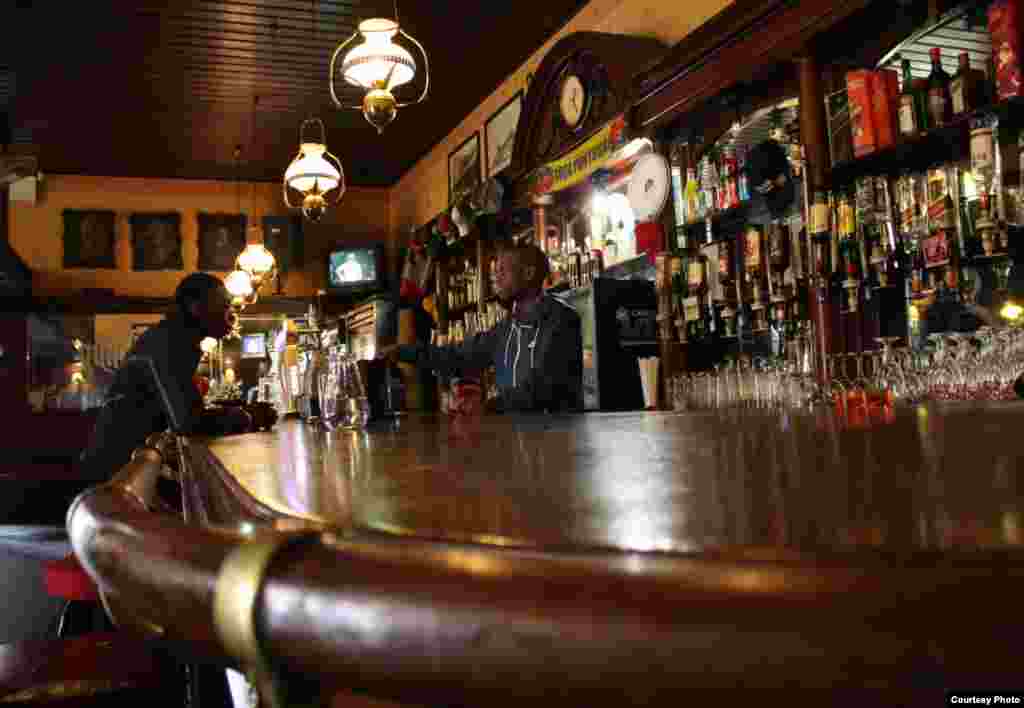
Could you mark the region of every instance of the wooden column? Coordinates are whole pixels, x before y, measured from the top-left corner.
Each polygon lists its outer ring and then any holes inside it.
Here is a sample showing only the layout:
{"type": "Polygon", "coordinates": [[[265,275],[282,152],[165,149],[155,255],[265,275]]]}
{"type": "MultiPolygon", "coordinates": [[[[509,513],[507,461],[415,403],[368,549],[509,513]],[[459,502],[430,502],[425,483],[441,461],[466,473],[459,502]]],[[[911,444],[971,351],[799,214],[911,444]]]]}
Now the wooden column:
{"type": "Polygon", "coordinates": [[[800,91],[800,125],[807,163],[808,192],[813,199],[814,191],[827,188],[827,175],[830,168],[823,86],[818,63],[812,55],[799,57],[796,61],[798,68],[800,91]]]}
{"type": "MultiPolygon", "coordinates": [[[[813,202],[815,191],[827,189],[828,183],[828,171],[830,167],[825,109],[825,98],[819,65],[815,57],[808,53],[796,59],[799,77],[800,125],[806,160],[805,178],[808,185],[807,196],[813,202]]],[[[809,311],[815,330],[817,341],[818,360],[815,365],[820,375],[824,377],[824,364],[826,353],[831,352],[836,324],[833,314],[835,309],[827,302],[822,303],[812,287],[811,300],[809,311]]],[[[813,259],[814,245],[808,242],[808,252],[813,259]]],[[[808,224],[808,239],[810,234],[810,225],[808,224]]]]}
{"type": "Polygon", "coordinates": [[[533,202],[534,210],[534,221],[535,239],[536,243],[546,255],[547,252],[546,236],[547,216],[548,209],[554,202],[554,198],[549,195],[542,195],[534,198],[533,202]]]}

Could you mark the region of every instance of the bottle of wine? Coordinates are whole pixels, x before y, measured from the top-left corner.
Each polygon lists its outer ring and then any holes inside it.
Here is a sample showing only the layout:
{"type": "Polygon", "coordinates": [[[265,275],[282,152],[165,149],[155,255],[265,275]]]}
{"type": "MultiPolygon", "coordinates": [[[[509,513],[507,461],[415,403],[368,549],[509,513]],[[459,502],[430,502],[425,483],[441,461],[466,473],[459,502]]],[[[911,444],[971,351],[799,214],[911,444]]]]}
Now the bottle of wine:
{"type": "Polygon", "coordinates": [[[932,71],[928,78],[927,90],[929,118],[932,127],[940,127],[949,123],[952,115],[952,104],[950,94],[950,78],[947,72],[942,68],[941,59],[941,48],[934,47],[930,50],[932,65],[932,71]]]}
{"type": "Polygon", "coordinates": [[[979,108],[985,102],[984,91],[984,73],[979,70],[970,68],[969,52],[964,51],[959,54],[958,63],[958,70],[950,82],[950,91],[952,114],[957,116],[979,108]]]}
{"type": "Polygon", "coordinates": [[[911,70],[911,62],[907,59],[902,59],[902,72],[903,86],[899,101],[899,124],[900,134],[905,137],[914,137],[924,130],[923,126],[919,96],[914,87],[914,80],[911,70]]]}

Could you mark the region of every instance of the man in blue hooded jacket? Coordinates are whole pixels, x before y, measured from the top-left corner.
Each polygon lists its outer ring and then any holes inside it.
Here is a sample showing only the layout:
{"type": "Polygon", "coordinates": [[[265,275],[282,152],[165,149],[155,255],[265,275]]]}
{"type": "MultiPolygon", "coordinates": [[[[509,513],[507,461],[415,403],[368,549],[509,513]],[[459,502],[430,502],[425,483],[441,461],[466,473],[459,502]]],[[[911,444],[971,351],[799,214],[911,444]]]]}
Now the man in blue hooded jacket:
{"type": "Polygon", "coordinates": [[[417,366],[453,375],[473,374],[494,365],[499,395],[494,407],[500,411],[566,412],[582,410],[582,353],[581,320],[576,311],[558,298],[543,292],[543,284],[549,272],[548,259],[536,245],[508,245],[498,254],[495,266],[495,285],[497,298],[509,311],[509,315],[492,330],[478,334],[457,346],[437,347],[422,343],[388,348],[380,353],[417,366]]]}

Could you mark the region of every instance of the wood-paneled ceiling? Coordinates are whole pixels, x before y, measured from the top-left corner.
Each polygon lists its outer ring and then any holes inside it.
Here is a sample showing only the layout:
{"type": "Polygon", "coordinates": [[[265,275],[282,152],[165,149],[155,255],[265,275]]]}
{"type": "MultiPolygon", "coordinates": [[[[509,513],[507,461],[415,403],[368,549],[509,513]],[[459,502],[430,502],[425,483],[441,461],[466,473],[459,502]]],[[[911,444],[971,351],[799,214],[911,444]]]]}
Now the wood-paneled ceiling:
{"type": "MultiPolygon", "coordinates": [[[[381,137],[357,111],[338,111],[330,100],[327,77],[331,52],[364,18],[395,16],[393,0],[90,0],[6,0],[0,3],[0,114],[0,143],[6,132],[12,142],[38,144],[42,171],[114,176],[278,180],[297,149],[299,123],[306,117],[319,116],[327,127],[329,147],[343,162],[350,185],[390,186],[459,123],[511,73],[586,4],[586,0],[398,0],[401,27],[423,43],[431,64],[431,94],[423,104],[403,109],[381,137]],[[234,146],[242,145],[242,158],[236,171],[234,146]]],[[[344,93],[353,105],[360,103],[361,93],[349,87],[344,93]]],[[[422,69],[415,85],[403,87],[412,96],[421,88],[422,69]]]]}

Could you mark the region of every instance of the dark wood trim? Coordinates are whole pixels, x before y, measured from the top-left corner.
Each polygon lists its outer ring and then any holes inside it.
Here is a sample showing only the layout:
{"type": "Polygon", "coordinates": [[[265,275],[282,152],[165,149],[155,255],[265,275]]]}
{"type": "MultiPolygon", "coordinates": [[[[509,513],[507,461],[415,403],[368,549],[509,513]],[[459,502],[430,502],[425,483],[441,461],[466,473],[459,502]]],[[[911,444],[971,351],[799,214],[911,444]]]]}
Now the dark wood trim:
{"type": "MultiPolygon", "coordinates": [[[[637,74],[648,69],[663,56],[666,47],[657,39],[595,32],[576,32],[561,39],[552,47],[534,73],[525,96],[516,134],[512,162],[507,171],[510,177],[517,180],[539,166],[533,158],[551,110],[558,110],[551,104],[565,67],[577,57],[585,57],[596,62],[607,75],[607,98],[613,105],[604,119],[628,111],[633,102],[633,89],[637,74]]],[[[606,124],[606,119],[589,123],[585,118],[583,126],[568,139],[558,141],[556,153],[564,154],[585,141],[606,124]]]]}
{"type": "Polygon", "coordinates": [[[0,243],[6,244],[10,244],[9,227],[9,187],[5,184],[0,185],[0,243]]]}
{"type": "MultiPolygon", "coordinates": [[[[102,292],[85,295],[37,296],[22,296],[0,297],[0,314],[54,313],[83,315],[108,314],[151,314],[168,312],[174,305],[174,298],[136,297],[117,296],[102,292]]],[[[304,315],[313,296],[301,297],[268,297],[246,307],[245,314],[273,314],[304,315]]]]}
{"type": "Polygon", "coordinates": [[[758,22],[786,4],[787,0],[736,0],[697,28],[671,49],[658,64],[637,76],[636,87],[638,101],[646,100],[650,94],[656,93],[694,66],[702,57],[710,55],[746,32],[758,22]]]}
{"type": "Polygon", "coordinates": [[[788,0],[784,2],[757,0],[741,1],[715,17],[703,28],[675,48],[663,65],[640,79],[632,117],[635,128],[644,129],[664,124],[736,83],[750,80],[768,65],[795,58],[812,38],[869,5],[873,0],[788,0]],[[678,62],[674,71],[669,68],[671,58],[678,62]],[[715,32],[723,33],[715,40],[715,32]]]}

